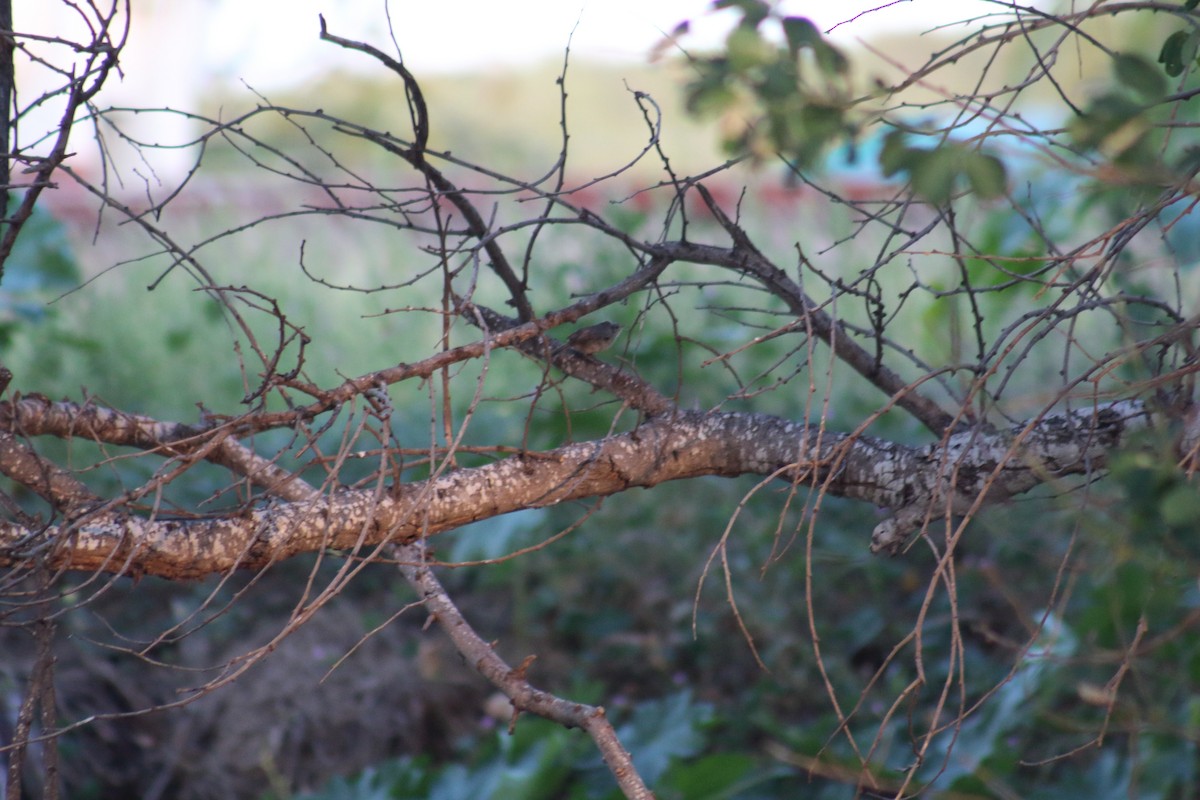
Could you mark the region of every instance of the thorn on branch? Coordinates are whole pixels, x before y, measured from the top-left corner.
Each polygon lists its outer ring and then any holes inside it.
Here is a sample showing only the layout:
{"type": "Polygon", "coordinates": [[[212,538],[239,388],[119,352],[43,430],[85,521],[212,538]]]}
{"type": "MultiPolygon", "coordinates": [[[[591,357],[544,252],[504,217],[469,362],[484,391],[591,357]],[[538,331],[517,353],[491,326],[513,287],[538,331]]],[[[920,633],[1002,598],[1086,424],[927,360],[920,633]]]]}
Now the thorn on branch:
{"type": "Polygon", "coordinates": [[[537,658],[537,656],[532,654],[525,657],[522,661],[511,673],[511,677],[515,680],[526,681],[529,669],[537,658]]]}

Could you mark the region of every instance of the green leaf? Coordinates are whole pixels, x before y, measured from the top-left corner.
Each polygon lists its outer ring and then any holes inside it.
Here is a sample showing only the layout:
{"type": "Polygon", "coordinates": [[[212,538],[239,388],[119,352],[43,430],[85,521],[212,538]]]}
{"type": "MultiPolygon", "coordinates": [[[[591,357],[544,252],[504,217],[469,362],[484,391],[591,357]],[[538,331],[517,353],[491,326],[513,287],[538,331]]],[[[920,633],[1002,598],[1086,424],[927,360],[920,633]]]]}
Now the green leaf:
{"type": "Polygon", "coordinates": [[[737,783],[741,778],[757,766],[755,760],[744,754],[725,753],[705,757],[695,763],[683,765],[672,771],[671,782],[686,798],[716,796],[722,790],[737,783]]]}
{"type": "Polygon", "coordinates": [[[775,48],[762,37],[756,28],[747,26],[738,26],[732,30],[726,40],[726,52],[730,66],[734,72],[742,72],[769,63],[775,59],[775,48]]]}
{"type": "Polygon", "coordinates": [[[1118,53],[1114,61],[1114,68],[1116,76],[1121,83],[1143,96],[1152,99],[1159,99],[1167,92],[1167,84],[1160,70],[1141,57],[1133,54],[1118,53]]]}
{"type": "Polygon", "coordinates": [[[818,44],[823,42],[820,32],[808,18],[790,16],[784,18],[781,23],[788,43],[789,51],[795,56],[801,48],[808,47],[814,47],[818,44]]]}
{"type": "Polygon", "coordinates": [[[1200,167],[1200,146],[1188,146],[1179,155],[1174,164],[1176,171],[1180,174],[1187,173],[1200,167]]]}
{"type": "Polygon", "coordinates": [[[1188,484],[1181,484],[1170,490],[1161,500],[1160,511],[1163,521],[1172,527],[1185,528],[1193,528],[1200,519],[1200,491],[1188,484]]]}
{"type": "Polygon", "coordinates": [[[194,332],[191,328],[186,327],[184,328],[178,328],[167,331],[164,339],[164,343],[168,351],[177,353],[185,348],[193,338],[194,332]]]}
{"type": "Polygon", "coordinates": [[[750,791],[773,781],[796,781],[796,770],[780,765],[769,766],[746,754],[740,753],[720,753],[703,757],[696,762],[677,763],[659,783],[660,796],[682,797],[691,800],[730,800],[748,797],[776,797],[778,794],[757,794],[750,791]]]}
{"type": "Polygon", "coordinates": [[[905,134],[899,130],[894,130],[885,135],[879,160],[880,166],[885,177],[891,177],[897,173],[910,167],[910,155],[913,151],[905,145],[905,134]]]}
{"type": "Polygon", "coordinates": [[[844,75],[849,71],[849,60],[837,49],[822,40],[814,49],[818,67],[828,77],[844,75]]]}
{"type": "Polygon", "coordinates": [[[1135,145],[1148,129],[1149,123],[1142,116],[1144,106],[1121,94],[1109,93],[1095,99],[1084,113],[1076,117],[1069,123],[1068,130],[1076,144],[1086,149],[1101,148],[1111,154],[1119,154],[1135,145]]]}
{"type": "Polygon", "coordinates": [[[730,73],[727,62],[723,59],[716,59],[708,62],[700,62],[700,77],[690,82],[687,89],[686,106],[689,113],[698,115],[722,112],[736,100],[736,94],[729,85],[730,73]]]}
{"type": "Polygon", "coordinates": [[[788,44],[789,53],[794,58],[803,48],[810,48],[813,52],[819,70],[827,76],[841,76],[849,71],[849,61],[840,50],[827,42],[813,23],[805,17],[786,17],[781,21],[788,44]]]}
{"type": "Polygon", "coordinates": [[[974,152],[969,154],[963,168],[972,190],[981,197],[992,198],[1003,195],[1007,185],[1006,171],[1003,163],[997,157],[984,153],[974,152]]]}
{"type": "Polygon", "coordinates": [[[796,96],[799,90],[799,74],[797,70],[795,61],[791,59],[778,59],[763,69],[761,78],[756,84],[757,94],[768,108],[781,104],[796,96]]]}
{"type": "Polygon", "coordinates": [[[949,199],[954,187],[954,183],[960,172],[961,158],[957,147],[944,146],[930,151],[917,151],[923,154],[911,167],[913,192],[935,204],[944,203],[949,199]]]}
{"type": "Polygon", "coordinates": [[[705,743],[701,728],[712,719],[712,709],[706,704],[694,704],[690,691],[685,691],[657,701],[650,701],[638,705],[631,720],[619,730],[620,739],[630,750],[640,774],[650,783],[655,783],[674,759],[694,757],[705,743]]]}
{"type": "Polygon", "coordinates": [[[853,135],[852,127],[844,120],[845,109],[840,106],[820,103],[808,103],[799,107],[781,108],[768,115],[771,142],[798,166],[805,167],[811,165],[826,147],[841,137],[853,135]]]}
{"type": "Polygon", "coordinates": [[[736,95],[729,87],[719,84],[709,84],[695,87],[687,99],[687,108],[691,113],[698,114],[720,113],[730,106],[734,102],[736,95]]]}
{"type": "Polygon", "coordinates": [[[935,741],[934,748],[946,748],[927,760],[925,767],[926,775],[937,774],[938,779],[960,790],[971,788],[970,778],[979,776],[981,766],[993,759],[1012,760],[1006,752],[1006,738],[1026,720],[1033,706],[1046,697],[1054,694],[1058,667],[1076,651],[1078,635],[1053,613],[1043,615],[1044,625],[1037,638],[1018,661],[1008,679],[996,687],[993,700],[968,719],[954,734],[935,741]]]}
{"type": "Polygon", "coordinates": [[[713,10],[738,9],[743,15],[742,25],[755,27],[770,15],[770,5],[764,0],[715,0],[713,4],[713,10]]]}
{"type": "Polygon", "coordinates": [[[1191,61],[1195,54],[1197,40],[1195,32],[1180,30],[1170,35],[1164,42],[1157,61],[1164,65],[1164,70],[1170,77],[1176,77],[1183,72],[1186,62],[1191,61]]]}

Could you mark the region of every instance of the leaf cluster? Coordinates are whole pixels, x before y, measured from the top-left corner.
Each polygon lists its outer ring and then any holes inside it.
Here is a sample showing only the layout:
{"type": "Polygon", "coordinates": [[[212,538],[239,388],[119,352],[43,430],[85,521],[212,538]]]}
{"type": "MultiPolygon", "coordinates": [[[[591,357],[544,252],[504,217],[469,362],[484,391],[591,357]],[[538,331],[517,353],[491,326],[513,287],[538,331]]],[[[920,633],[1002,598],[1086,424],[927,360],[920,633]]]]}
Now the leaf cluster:
{"type": "Polygon", "coordinates": [[[945,142],[933,147],[910,146],[906,132],[897,128],[886,135],[880,157],[880,165],[885,176],[907,175],[916,194],[932,203],[941,204],[947,202],[960,184],[965,183],[970,191],[982,198],[993,198],[1004,194],[1007,182],[1006,170],[1002,161],[996,156],[954,141],[945,142]]]}
{"type": "MultiPolygon", "coordinates": [[[[1160,47],[1156,64],[1138,53],[1117,51],[1110,54],[1112,81],[1107,89],[1093,97],[1071,120],[1068,130],[1075,146],[1085,153],[1094,152],[1130,174],[1136,182],[1151,185],[1168,183],[1180,174],[1193,172],[1198,162],[1196,147],[1177,148],[1173,154],[1167,148],[1169,131],[1188,111],[1179,104],[1193,94],[1184,87],[1200,63],[1200,30],[1190,18],[1186,27],[1168,34],[1160,47]],[[1174,80],[1182,93],[1173,94],[1169,78],[1174,80]]],[[[1184,12],[1195,12],[1196,0],[1182,0],[1184,12]]]]}
{"type": "Polygon", "coordinates": [[[765,0],[715,0],[713,9],[737,11],[741,18],[725,39],[724,49],[716,54],[689,58],[696,75],[687,86],[687,108],[694,113],[723,115],[723,143],[728,152],[764,157],[776,152],[801,165],[812,165],[828,147],[856,133],[857,125],[851,118],[850,63],[846,56],[826,39],[808,18],[780,15],[765,0]]]}

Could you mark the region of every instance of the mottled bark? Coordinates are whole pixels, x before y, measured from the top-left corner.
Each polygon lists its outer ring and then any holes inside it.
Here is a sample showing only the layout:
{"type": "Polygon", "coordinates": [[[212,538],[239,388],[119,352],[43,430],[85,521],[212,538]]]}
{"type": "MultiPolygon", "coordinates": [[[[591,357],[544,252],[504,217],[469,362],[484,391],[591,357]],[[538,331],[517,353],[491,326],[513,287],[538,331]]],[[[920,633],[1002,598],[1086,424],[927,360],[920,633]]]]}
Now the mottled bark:
{"type": "MultiPolygon", "coordinates": [[[[0,526],[0,558],[10,567],[44,557],[52,568],[191,579],[238,568],[259,568],[288,557],[329,548],[359,552],[390,542],[407,542],[522,509],[545,507],[569,500],[601,497],[675,480],[706,476],[773,475],[838,496],[867,501],[893,513],[872,535],[872,549],[894,552],[925,517],[965,512],[974,504],[995,504],[1053,478],[1104,468],[1108,454],[1129,432],[1150,424],[1145,406],[1131,400],[1091,410],[1050,416],[998,433],[966,431],[925,447],[909,447],[871,437],[833,433],[799,422],[758,414],[689,412],[651,420],[627,432],[551,450],[514,456],[490,465],[446,472],[430,479],[396,486],[385,492],[373,490],[335,491],[313,499],[269,502],[240,514],[212,519],[165,519],[96,510],[39,530],[12,523],[0,526]]],[[[104,429],[92,428],[89,435],[104,441],[104,429]]],[[[116,427],[114,436],[128,436],[128,428],[116,427]]]]}

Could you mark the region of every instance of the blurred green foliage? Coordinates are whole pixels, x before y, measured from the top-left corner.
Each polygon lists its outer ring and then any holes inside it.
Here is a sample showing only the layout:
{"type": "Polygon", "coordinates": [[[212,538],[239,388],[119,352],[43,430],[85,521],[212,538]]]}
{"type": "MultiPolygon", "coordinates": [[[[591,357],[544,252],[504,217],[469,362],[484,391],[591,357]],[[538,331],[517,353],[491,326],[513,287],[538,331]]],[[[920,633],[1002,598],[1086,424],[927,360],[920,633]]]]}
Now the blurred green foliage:
{"type": "MultiPolygon", "coordinates": [[[[848,143],[852,148],[862,131],[881,120],[864,106],[872,97],[853,85],[850,60],[807,18],[782,15],[777,4],[766,0],[714,0],[713,10],[733,9],[741,17],[717,53],[688,57],[697,76],[688,84],[688,110],[695,114],[723,115],[723,145],[733,155],[750,154],[759,160],[775,154],[800,171],[813,169],[831,148],[848,143]]],[[[906,126],[887,133],[878,162],[884,178],[904,174],[916,195],[935,204],[945,203],[956,190],[966,189],[985,200],[1005,194],[1007,169],[999,158],[977,147],[950,140],[938,132],[927,134],[938,143],[927,147],[910,145],[907,134],[920,132],[906,126]]]]}
{"type": "Polygon", "coordinates": [[[885,177],[906,174],[915,194],[935,204],[945,203],[958,190],[967,189],[976,196],[986,199],[1002,196],[1006,188],[1007,174],[1003,162],[995,156],[952,141],[929,147],[908,146],[906,131],[894,130],[886,134],[880,158],[880,166],[885,177]]]}
{"type": "MultiPolygon", "coordinates": [[[[621,735],[660,798],[847,798],[859,791],[894,795],[913,765],[917,783],[973,797],[1183,798],[1196,795],[1200,710],[1199,493],[1172,456],[1170,441],[1150,439],[1119,455],[1108,478],[1090,485],[1053,486],[977,517],[947,564],[922,545],[893,561],[866,555],[874,509],[824,496],[811,486],[757,486],[756,479],[689,481],[593,503],[532,510],[470,526],[435,543],[446,561],[494,560],[540,543],[594,512],[587,525],[546,548],[478,569],[449,571],[446,582],[479,602],[515,650],[565,656],[569,668],[547,668],[544,683],[561,694],[610,705],[621,735]],[[728,589],[720,560],[706,566],[721,545],[728,560],[728,589]]],[[[167,267],[162,258],[130,263],[48,306],[83,278],[58,223],[36,215],[4,275],[0,339],[21,390],[73,394],[80,383],[112,405],[186,420],[201,400],[217,413],[236,413],[259,366],[235,366],[246,345],[221,309],[176,272],[147,292],[167,267]]],[[[788,320],[747,285],[717,284],[714,272],[688,267],[673,273],[674,283],[608,312],[626,328],[610,355],[688,407],[752,408],[851,430],[881,402],[860,378],[829,369],[826,349],[798,350],[784,337],[707,364],[753,325],[768,332],[788,320]]],[[[972,330],[991,335],[1057,299],[1043,290],[1046,243],[1024,223],[1033,217],[1051,242],[1061,230],[1122,218],[1142,200],[1121,185],[1075,193],[1082,180],[1049,170],[1025,175],[1026,199],[1006,211],[972,203],[978,252],[962,260],[928,257],[919,277],[932,292],[976,288],[974,310],[959,297],[911,297],[889,309],[889,334],[934,364],[973,353],[972,330]]],[[[797,164],[818,164],[824,151],[857,132],[844,55],[802,18],[776,16],[759,0],[721,0],[741,16],[718,56],[698,58],[686,102],[697,112],[759,110],[761,117],[726,141],[741,153],[777,149],[797,164]]],[[[309,237],[307,217],[264,238],[211,242],[201,253],[225,285],[247,282],[279,299],[283,315],[312,336],[303,375],[322,386],[429,351],[440,332],[437,315],[388,314],[388,308],[436,306],[439,293],[407,285],[369,295],[323,290],[302,276],[294,243],[309,237]]],[[[413,755],[334,782],[311,798],[612,798],[613,787],[584,735],[523,716],[513,734],[489,732],[464,741],[454,764],[413,755]]],[[[521,441],[533,450],[612,431],[613,404],[574,382],[557,383],[534,404],[513,401],[544,380],[543,368],[511,352],[497,352],[487,370],[473,363],[455,374],[466,384],[483,377],[484,399],[464,444],[521,441]]],[[[1123,53],[1112,59],[1113,81],[1070,126],[1076,145],[1132,165],[1162,162],[1155,127],[1166,83],[1148,59],[1123,53]]],[[[1011,175],[995,156],[951,140],[925,147],[917,127],[885,134],[881,168],[936,204],[962,191],[986,198],[1002,192],[1011,175]]],[[[418,271],[388,229],[322,219],[329,236],[306,242],[306,269],[364,287],[402,283],[418,271]]],[[[628,274],[628,252],[572,229],[543,231],[537,254],[545,309],[628,274]]],[[[883,246],[844,215],[803,220],[826,239],[851,242],[816,264],[839,281],[883,246]]],[[[406,446],[425,445],[440,408],[423,387],[395,386],[390,434],[406,446]]],[[[1010,385],[1014,395],[1055,384],[1061,365],[1033,344],[1010,385]]],[[[1192,71],[1197,37],[1190,30],[1171,33],[1161,49],[1162,71],[1173,77],[1192,71]]],[[[86,479],[125,488],[147,479],[149,459],[119,459],[86,479]]],[[[191,507],[228,481],[221,472],[200,465],[201,480],[172,483],[176,501],[191,507]]],[[[909,418],[892,412],[869,431],[910,443],[923,435],[909,418]]],[[[743,214],[755,242],[785,226],[748,201],[743,214]]],[[[335,453],[358,418],[328,420],[319,445],[335,453]]],[[[618,205],[607,210],[623,230],[645,233],[646,212],[618,205]]],[[[1101,353],[1122,343],[1083,322],[1072,333],[1101,353]]],[[[877,309],[844,300],[838,317],[866,327],[877,309]]],[[[878,296],[892,301],[913,278],[878,275],[878,296]]],[[[256,448],[283,453],[294,443],[285,431],[256,438],[256,448]]],[[[351,589],[402,603],[394,585],[382,581],[351,589]]],[[[1116,274],[1118,289],[1155,294],[1140,276],[1116,274]]],[[[251,314],[251,329],[268,342],[278,319],[251,314]]],[[[234,628],[252,609],[236,606],[211,629],[234,628]]],[[[369,475],[378,464],[363,460],[344,468],[346,481],[369,475]]],[[[720,240],[716,226],[693,220],[690,237],[720,240]]],[[[283,566],[284,577],[300,586],[307,565],[283,566]]],[[[813,279],[805,288],[823,302],[833,291],[813,279]]],[[[106,457],[75,443],[80,462],[106,457]]],[[[457,420],[472,398],[451,398],[457,420]]],[[[1158,320],[1148,304],[1139,324],[1158,320]]]]}
{"type": "MultiPolygon", "coordinates": [[[[419,756],[381,764],[353,778],[338,778],[319,792],[294,796],[299,800],[458,800],[466,798],[537,800],[569,797],[573,800],[615,800],[621,796],[587,736],[581,732],[566,730],[545,720],[521,718],[510,735],[501,733],[485,737],[483,746],[465,754],[462,762],[438,766],[419,756]]],[[[716,800],[776,797],[781,778],[794,776],[792,770],[745,755],[723,754],[700,755],[712,742],[712,731],[717,723],[710,705],[696,702],[687,690],[639,704],[617,728],[618,735],[632,753],[639,772],[654,788],[660,800],[716,800]]]]}
{"type": "Polygon", "coordinates": [[[57,375],[63,367],[63,349],[86,350],[95,344],[86,334],[68,335],[59,327],[51,325],[38,327],[59,312],[56,303],[63,294],[77,288],[81,279],[81,270],[72,250],[68,234],[64,226],[42,207],[35,207],[4,265],[3,283],[0,289],[0,348],[10,352],[19,331],[28,327],[53,340],[45,350],[45,357],[35,365],[45,376],[57,375]]]}
{"type": "Polygon", "coordinates": [[[853,104],[848,77],[850,62],[840,50],[828,42],[808,19],[792,16],[777,17],[772,4],[761,0],[716,0],[714,10],[734,9],[741,17],[726,38],[723,49],[718,54],[690,56],[689,62],[696,74],[687,87],[687,109],[693,113],[725,115],[728,121],[723,145],[733,154],[751,153],[761,158],[777,151],[804,168],[813,164],[829,147],[858,131],[850,112],[853,104]],[[773,26],[783,33],[776,38],[763,29],[773,26]]]}

